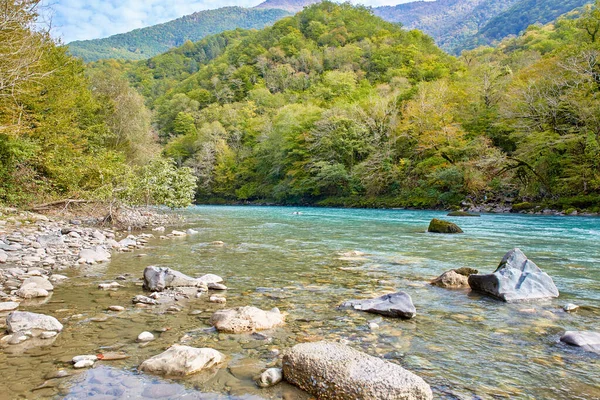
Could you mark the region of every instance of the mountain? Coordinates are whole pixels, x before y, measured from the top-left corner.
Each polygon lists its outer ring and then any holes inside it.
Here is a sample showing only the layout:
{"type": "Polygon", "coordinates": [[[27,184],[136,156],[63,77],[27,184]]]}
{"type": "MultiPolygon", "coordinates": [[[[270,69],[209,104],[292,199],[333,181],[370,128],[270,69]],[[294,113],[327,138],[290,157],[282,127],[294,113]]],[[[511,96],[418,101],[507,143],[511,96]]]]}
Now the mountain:
{"type": "Polygon", "coordinates": [[[189,40],[194,42],[200,40],[206,36],[237,28],[248,29],[260,29],[290,14],[289,12],[281,9],[251,9],[239,7],[227,7],[214,10],[202,11],[165,23],[135,30],[127,33],[115,35],[107,38],[72,42],[68,44],[69,51],[73,55],[81,58],[87,62],[111,58],[129,60],[137,60],[146,59],[165,52],[171,48],[179,46],[189,40]]]}
{"type": "Polygon", "coordinates": [[[282,9],[294,13],[301,11],[305,7],[314,4],[318,3],[322,0],[267,0],[253,8],[258,9],[282,9]]]}
{"type": "Polygon", "coordinates": [[[554,20],[561,15],[592,1],[587,0],[438,0],[436,1],[421,1],[403,4],[375,8],[374,13],[387,21],[398,22],[409,29],[419,29],[432,36],[440,47],[453,54],[458,54],[463,50],[475,47],[482,44],[491,44],[510,35],[517,35],[522,32],[530,25],[537,23],[545,24],[554,20]]]}

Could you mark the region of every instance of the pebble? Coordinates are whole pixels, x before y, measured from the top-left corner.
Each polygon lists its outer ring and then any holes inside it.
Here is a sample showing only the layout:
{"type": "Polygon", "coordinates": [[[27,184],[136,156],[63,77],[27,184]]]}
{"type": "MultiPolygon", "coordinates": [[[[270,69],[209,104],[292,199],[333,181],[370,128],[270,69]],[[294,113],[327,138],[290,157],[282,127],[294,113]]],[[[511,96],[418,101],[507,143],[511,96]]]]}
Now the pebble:
{"type": "Polygon", "coordinates": [[[100,289],[106,290],[115,289],[122,287],[122,285],[116,282],[110,282],[112,283],[107,283],[99,284],[98,287],[100,289]]]}
{"type": "Polygon", "coordinates": [[[90,361],[94,362],[98,360],[97,355],[80,355],[72,358],[72,363],[76,364],[77,363],[83,361],[90,361]]]}
{"type": "Polygon", "coordinates": [[[120,312],[125,311],[125,308],[121,306],[115,305],[107,307],[109,308],[107,309],[111,311],[120,312]]]}
{"type": "Polygon", "coordinates": [[[57,336],[58,333],[54,331],[45,331],[41,333],[40,336],[41,339],[49,339],[57,336]]]}
{"type": "Polygon", "coordinates": [[[226,298],[221,296],[214,295],[209,298],[209,302],[222,304],[226,303],[226,298]]]}
{"type": "Polygon", "coordinates": [[[578,308],[579,310],[579,306],[572,303],[568,303],[570,304],[566,304],[563,308],[564,311],[568,312],[572,312],[577,310],[578,308]]]}
{"type": "Polygon", "coordinates": [[[149,332],[145,331],[145,332],[140,333],[137,338],[137,341],[140,342],[148,342],[154,340],[155,338],[153,334],[149,332]]]}
{"type": "Polygon", "coordinates": [[[92,367],[94,365],[94,361],[87,359],[76,362],[74,365],[74,368],[79,369],[92,367]]]}
{"type": "Polygon", "coordinates": [[[380,326],[376,323],[372,322],[368,324],[369,329],[372,330],[376,330],[380,328],[380,326]]]}

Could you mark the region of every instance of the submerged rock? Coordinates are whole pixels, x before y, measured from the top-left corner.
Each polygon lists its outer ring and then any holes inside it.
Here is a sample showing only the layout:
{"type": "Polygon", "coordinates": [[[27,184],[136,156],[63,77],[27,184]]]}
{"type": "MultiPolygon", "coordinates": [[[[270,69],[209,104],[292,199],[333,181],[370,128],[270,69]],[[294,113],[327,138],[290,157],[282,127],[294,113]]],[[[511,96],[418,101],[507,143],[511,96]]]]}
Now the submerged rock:
{"type": "Polygon", "coordinates": [[[100,246],[95,247],[90,249],[82,249],[79,254],[79,259],[83,262],[90,264],[106,262],[110,260],[111,255],[104,247],[100,246]]]}
{"type": "Polygon", "coordinates": [[[466,268],[460,268],[458,269],[453,269],[444,273],[440,276],[431,282],[432,285],[444,288],[469,288],[468,280],[468,276],[479,273],[476,269],[466,268]]]}
{"type": "Polygon", "coordinates": [[[573,312],[579,309],[580,308],[579,306],[572,303],[567,303],[563,308],[564,311],[569,312],[573,312]]]}
{"type": "Polygon", "coordinates": [[[163,267],[149,266],[144,271],[144,289],[151,291],[162,291],[168,288],[187,287],[196,287],[207,288],[208,282],[212,283],[216,280],[223,280],[215,275],[210,275],[209,278],[202,279],[206,277],[197,278],[193,278],[178,271],[163,267]]]}
{"type": "Polygon", "coordinates": [[[600,333],[596,332],[588,331],[567,331],[559,340],[567,344],[579,347],[587,351],[593,352],[600,355],[600,333]]]}
{"type": "Polygon", "coordinates": [[[466,211],[455,211],[448,213],[447,216],[454,217],[480,217],[480,214],[468,212],[466,211]]]}
{"type": "Polygon", "coordinates": [[[42,331],[54,331],[58,332],[62,331],[63,326],[56,318],[47,315],[28,312],[14,311],[8,315],[6,322],[8,332],[11,333],[23,331],[37,330],[42,331]]]}
{"type": "Polygon", "coordinates": [[[214,313],[211,318],[210,322],[218,331],[230,333],[250,332],[254,331],[270,329],[284,324],[285,318],[283,314],[276,308],[269,311],[265,311],[255,307],[247,306],[234,309],[221,310],[214,313]]]}
{"type": "Polygon", "coordinates": [[[462,229],[455,224],[454,223],[438,219],[432,219],[428,228],[428,232],[433,233],[453,234],[460,233],[464,233],[462,229]]]}
{"type": "Polygon", "coordinates": [[[475,291],[482,292],[507,302],[517,301],[547,299],[559,296],[559,292],[551,277],[542,271],[535,263],[528,259],[520,249],[516,248],[507,253],[502,260],[494,273],[482,275],[470,275],[468,279],[469,286],[475,291]]]}
{"type": "Polygon", "coordinates": [[[320,399],[344,399],[381,400],[385,399],[428,400],[433,398],[431,388],[423,379],[395,364],[366,354],[341,344],[324,342],[298,344],[283,356],[283,372],[285,380],[297,386],[320,399]]]}
{"type": "Polygon", "coordinates": [[[358,300],[353,300],[345,302],[339,307],[344,308],[352,308],[356,310],[378,314],[390,317],[408,319],[413,318],[416,314],[416,310],[411,298],[406,292],[398,292],[397,293],[387,294],[374,299],[358,300]]]}
{"type": "Polygon", "coordinates": [[[257,380],[257,385],[262,388],[266,388],[274,386],[279,383],[283,380],[283,372],[281,368],[269,368],[261,374],[257,380]]]}
{"type": "Polygon", "coordinates": [[[218,365],[224,361],[224,356],[216,350],[209,348],[197,348],[180,345],[174,345],[167,350],[145,361],[139,367],[140,371],[161,375],[170,376],[183,376],[193,374],[202,370],[211,368],[218,365]]]}

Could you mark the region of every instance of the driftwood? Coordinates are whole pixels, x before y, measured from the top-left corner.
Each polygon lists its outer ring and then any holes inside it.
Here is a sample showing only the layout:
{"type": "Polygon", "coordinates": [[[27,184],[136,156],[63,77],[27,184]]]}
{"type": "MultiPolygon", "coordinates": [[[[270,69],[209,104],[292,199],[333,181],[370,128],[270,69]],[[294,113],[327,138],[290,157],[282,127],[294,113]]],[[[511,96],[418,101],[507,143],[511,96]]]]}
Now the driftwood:
{"type": "Polygon", "coordinates": [[[62,200],[36,205],[31,208],[33,211],[37,211],[50,209],[59,206],[64,206],[65,209],[71,204],[80,204],[97,203],[97,201],[88,200],[74,199],[65,199],[62,200]]]}

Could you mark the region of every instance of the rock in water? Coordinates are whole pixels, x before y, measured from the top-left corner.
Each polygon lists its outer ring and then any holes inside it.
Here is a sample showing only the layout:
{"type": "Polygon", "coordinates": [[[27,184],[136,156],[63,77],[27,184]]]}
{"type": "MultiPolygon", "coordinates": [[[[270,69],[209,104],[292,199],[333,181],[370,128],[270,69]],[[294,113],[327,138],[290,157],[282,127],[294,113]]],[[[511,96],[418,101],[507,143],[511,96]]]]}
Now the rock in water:
{"type": "Polygon", "coordinates": [[[271,387],[281,382],[283,378],[283,374],[282,369],[278,368],[269,368],[261,374],[257,381],[257,385],[262,388],[266,388],[271,387]]]}
{"type": "Polygon", "coordinates": [[[378,314],[390,317],[408,319],[413,318],[416,314],[416,310],[411,298],[406,292],[398,292],[397,293],[387,294],[374,299],[360,300],[352,300],[344,303],[339,307],[344,308],[353,308],[357,310],[378,314]]]}
{"type": "Polygon", "coordinates": [[[507,302],[545,299],[559,297],[559,292],[551,277],[542,271],[537,265],[527,258],[520,249],[516,248],[507,253],[502,260],[494,273],[481,275],[470,275],[468,279],[469,286],[475,291],[483,292],[507,302]]]}
{"type": "Polygon", "coordinates": [[[586,331],[568,331],[559,339],[564,343],[575,346],[580,347],[585,350],[596,353],[596,354],[600,354],[600,333],[596,332],[586,331]]]}
{"type": "Polygon", "coordinates": [[[48,331],[54,331],[58,332],[62,331],[63,326],[56,318],[42,314],[38,314],[29,312],[13,311],[8,316],[6,321],[7,325],[7,329],[9,333],[33,330],[48,331]]]}
{"type": "Polygon", "coordinates": [[[211,324],[220,332],[234,333],[249,332],[270,329],[284,324],[285,317],[276,307],[268,312],[255,307],[247,306],[234,309],[221,310],[214,313],[211,318],[211,324]]]}
{"type": "Polygon", "coordinates": [[[324,342],[298,344],[283,356],[283,373],[286,380],[320,399],[349,399],[372,400],[394,399],[411,400],[428,400],[433,398],[431,388],[423,379],[395,364],[363,353],[341,344],[324,342]]]}
{"type": "Polygon", "coordinates": [[[446,221],[437,219],[432,219],[428,228],[428,232],[433,233],[439,233],[450,234],[463,233],[463,230],[455,224],[451,222],[446,221]]]}
{"type": "Polygon", "coordinates": [[[139,367],[140,371],[161,375],[170,376],[183,376],[193,374],[202,370],[211,368],[223,362],[225,356],[216,350],[209,348],[197,348],[180,345],[174,345],[167,350],[145,361],[139,367]]]}
{"type": "Polygon", "coordinates": [[[458,269],[454,269],[446,272],[431,282],[432,285],[445,288],[469,288],[468,280],[468,276],[472,274],[476,274],[479,272],[477,270],[469,268],[460,268],[458,269]]]}
{"type": "Polygon", "coordinates": [[[448,213],[447,216],[454,217],[480,217],[480,214],[472,213],[465,211],[455,211],[448,213]]]}
{"type": "Polygon", "coordinates": [[[200,278],[193,278],[178,271],[163,267],[149,266],[144,271],[144,289],[151,291],[162,291],[167,288],[186,287],[207,287],[207,282],[200,278]]]}

